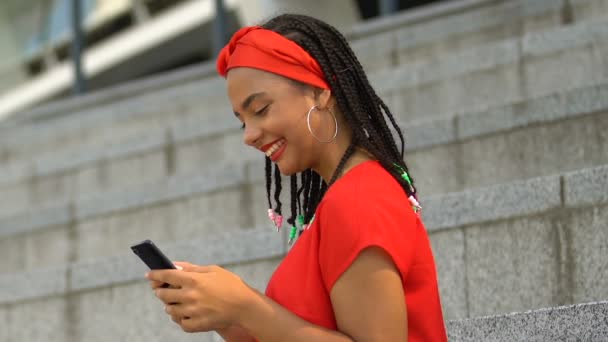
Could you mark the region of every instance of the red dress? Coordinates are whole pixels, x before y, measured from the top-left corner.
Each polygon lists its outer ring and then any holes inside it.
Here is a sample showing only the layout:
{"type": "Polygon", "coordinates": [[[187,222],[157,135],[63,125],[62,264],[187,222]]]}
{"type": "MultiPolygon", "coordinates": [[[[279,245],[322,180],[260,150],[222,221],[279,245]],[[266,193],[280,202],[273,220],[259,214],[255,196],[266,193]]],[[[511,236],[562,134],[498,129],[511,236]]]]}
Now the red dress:
{"type": "Polygon", "coordinates": [[[408,324],[408,341],[447,341],[438,288],[435,265],[428,236],[421,220],[411,207],[406,195],[397,181],[376,161],[367,161],[352,168],[330,188],[319,205],[312,226],[302,234],[273,274],[266,289],[266,295],[304,320],[337,331],[336,321],[330,299],[330,291],[337,280],[363,249],[372,246],[383,248],[392,258],[401,275],[407,308],[408,324]]]}

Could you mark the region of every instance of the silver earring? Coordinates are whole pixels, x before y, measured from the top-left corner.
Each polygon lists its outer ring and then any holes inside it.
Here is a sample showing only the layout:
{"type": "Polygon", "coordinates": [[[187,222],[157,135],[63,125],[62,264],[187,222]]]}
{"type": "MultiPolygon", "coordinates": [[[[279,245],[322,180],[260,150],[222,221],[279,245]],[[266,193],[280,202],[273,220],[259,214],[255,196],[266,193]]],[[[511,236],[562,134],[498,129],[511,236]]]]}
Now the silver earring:
{"type": "Polygon", "coordinates": [[[328,109],[329,112],[332,116],[334,120],[335,124],[335,130],[334,134],[332,138],[328,140],[322,140],[317,137],[314,133],[311,127],[310,120],[310,116],[313,111],[313,110],[317,109],[317,105],[313,105],[308,112],[307,117],[307,123],[309,131],[314,138],[321,143],[330,143],[336,139],[338,132],[338,125],[336,117],[332,111],[328,109]]]}

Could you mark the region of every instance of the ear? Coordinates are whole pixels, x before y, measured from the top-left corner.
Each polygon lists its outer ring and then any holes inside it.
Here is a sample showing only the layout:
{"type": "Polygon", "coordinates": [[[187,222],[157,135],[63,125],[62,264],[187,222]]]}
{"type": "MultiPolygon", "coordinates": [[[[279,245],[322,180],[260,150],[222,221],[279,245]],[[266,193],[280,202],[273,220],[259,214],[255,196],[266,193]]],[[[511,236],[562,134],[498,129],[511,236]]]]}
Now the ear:
{"type": "Polygon", "coordinates": [[[315,96],[317,103],[318,108],[322,110],[323,109],[330,107],[332,104],[332,95],[331,90],[327,89],[316,88],[315,91],[315,96]]]}

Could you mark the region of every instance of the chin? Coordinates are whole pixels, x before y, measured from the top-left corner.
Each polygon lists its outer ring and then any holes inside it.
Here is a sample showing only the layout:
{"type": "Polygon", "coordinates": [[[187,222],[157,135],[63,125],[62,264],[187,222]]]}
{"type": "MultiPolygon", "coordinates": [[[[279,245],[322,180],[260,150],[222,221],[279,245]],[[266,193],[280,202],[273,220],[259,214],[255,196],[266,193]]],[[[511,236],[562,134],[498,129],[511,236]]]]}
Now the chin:
{"type": "Polygon", "coordinates": [[[280,173],[284,176],[291,176],[303,171],[307,168],[303,168],[296,164],[298,163],[295,163],[289,161],[289,160],[281,159],[276,163],[279,169],[280,173]]]}
{"type": "Polygon", "coordinates": [[[284,176],[291,176],[297,173],[297,172],[293,166],[279,161],[279,162],[275,164],[278,166],[280,173],[284,176]]]}

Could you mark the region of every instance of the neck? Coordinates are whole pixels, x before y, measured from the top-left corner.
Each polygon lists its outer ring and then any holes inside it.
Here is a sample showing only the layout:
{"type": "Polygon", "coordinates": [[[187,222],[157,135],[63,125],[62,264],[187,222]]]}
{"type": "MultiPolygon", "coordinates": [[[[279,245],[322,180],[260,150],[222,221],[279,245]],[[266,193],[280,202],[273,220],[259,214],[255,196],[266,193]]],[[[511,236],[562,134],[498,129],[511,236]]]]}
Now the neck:
{"type": "MultiPolygon", "coordinates": [[[[325,153],[321,156],[318,167],[312,169],[319,174],[328,185],[334,174],[339,163],[346,151],[350,143],[350,139],[348,142],[339,144],[333,148],[328,148],[325,153]]],[[[337,176],[338,179],[352,168],[366,161],[374,159],[370,155],[358,147],[348,160],[347,160],[342,169],[337,176]]]]}
{"type": "MultiPolygon", "coordinates": [[[[352,132],[337,110],[336,113],[339,127],[343,127],[338,132],[336,138],[333,142],[325,144],[319,150],[321,151],[319,156],[318,163],[311,168],[322,177],[324,181],[328,184],[334,175],[337,167],[349,146],[352,140],[352,132]]],[[[339,172],[336,179],[340,178],[344,174],[353,167],[365,161],[375,159],[368,153],[361,148],[357,148],[347,161],[339,172]]]]}

